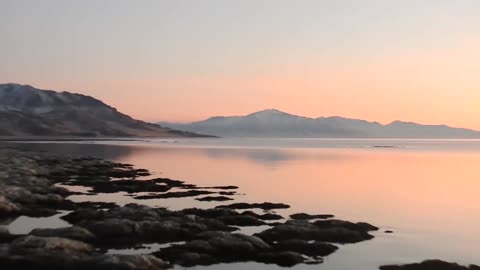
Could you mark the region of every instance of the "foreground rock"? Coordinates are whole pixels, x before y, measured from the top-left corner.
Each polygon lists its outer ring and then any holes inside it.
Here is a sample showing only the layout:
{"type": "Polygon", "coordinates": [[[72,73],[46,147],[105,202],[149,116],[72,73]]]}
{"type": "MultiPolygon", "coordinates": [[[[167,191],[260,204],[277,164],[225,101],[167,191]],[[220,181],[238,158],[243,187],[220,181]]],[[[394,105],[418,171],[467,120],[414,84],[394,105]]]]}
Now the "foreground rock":
{"type": "Polygon", "coordinates": [[[313,223],[310,223],[306,221],[287,221],[285,224],[281,224],[255,235],[269,243],[272,243],[280,241],[292,240],[321,241],[335,243],[355,243],[372,239],[374,237],[368,233],[379,229],[367,223],[352,223],[347,221],[335,220],[329,220],[327,221],[317,221],[313,223]]]}
{"type": "Polygon", "coordinates": [[[439,260],[428,260],[421,263],[417,263],[404,265],[399,265],[381,266],[380,269],[383,270],[480,270],[480,266],[475,265],[465,266],[460,265],[455,263],[451,263],[439,260]]]}
{"type": "Polygon", "coordinates": [[[95,249],[91,245],[78,241],[69,239],[54,237],[47,237],[28,236],[17,239],[10,244],[3,244],[0,248],[0,265],[1,269],[70,269],[78,270],[85,269],[92,269],[139,270],[158,270],[168,268],[168,264],[153,256],[133,255],[106,255],[95,253],[95,249]]]}
{"type": "MultiPolygon", "coordinates": [[[[288,267],[307,261],[301,253],[289,250],[288,246],[284,246],[284,249],[277,250],[269,245],[259,238],[240,234],[233,234],[222,232],[211,232],[199,236],[199,240],[192,241],[182,245],[176,245],[160,251],[154,254],[163,259],[182,266],[209,265],[221,263],[243,262],[252,261],[279,265],[288,267]]],[[[321,259],[315,261],[320,263],[321,259]]]]}
{"type": "Polygon", "coordinates": [[[201,187],[176,180],[160,178],[137,180],[150,174],[149,170],[135,169],[131,164],[121,164],[90,157],[74,158],[53,156],[45,153],[34,153],[8,149],[0,149],[0,218],[12,220],[20,215],[35,216],[50,216],[61,210],[72,211],[61,218],[71,223],[71,227],[56,229],[35,229],[28,235],[12,235],[4,228],[0,227],[0,269],[146,269],[164,269],[174,264],[189,266],[252,261],[287,266],[291,266],[301,263],[321,263],[324,258],[339,249],[331,243],[354,243],[374,238],[369,232],[378,229],[370,224],[330,219],[331,215],[310,215],[302,213],[290,216],[295,220],[279,223],[285,218],[269,210],[286,209],[291,206],[281,203],[235,203],[210,209],[193,208],[175,211],[136,204],[128,204],[121,207],[111,202],[86,202],[78,203],[68,200],[69,195],[90,195],[98,193],[108,193],[125,192],[135,199],[158,199],[208,195],[197,200],[204,201],[220,201],[230,199],[227,195],[236,195],[237,186],[223,186],[201,187]],[[107,249],[134,248],[149,243],[178,243],[169,247],[163,248],[153,255],[137,255],[127,256],[104,254],[107,249]],[[252,236],[232,232],[246,226],[269,226],[267,230],[252,236]],[[82,186],[88,188],[81,192],[71,192],[62,186],[82,186]],[[249,209],[260,209],[265,211],[262,215],[249,209]]]}
{"type": "Polygon", "coordinates": [[[44,237],[59,237],[76,240],[86,242],[91,242],[95,239],[95,235],[86,229],[81,227],[72,227],[53,229],[34,229],[29,235],[44,237]]]}

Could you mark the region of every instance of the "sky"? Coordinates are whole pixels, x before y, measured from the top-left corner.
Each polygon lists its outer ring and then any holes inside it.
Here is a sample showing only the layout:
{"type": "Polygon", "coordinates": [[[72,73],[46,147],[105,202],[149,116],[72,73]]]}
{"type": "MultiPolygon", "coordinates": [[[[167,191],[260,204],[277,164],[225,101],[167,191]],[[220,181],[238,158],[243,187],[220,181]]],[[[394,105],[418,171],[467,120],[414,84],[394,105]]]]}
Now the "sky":
{"type": "Polygon", "coordinates": [[[91,95],[134,117],[149,121],[195,121],[218,115],[242,115],[265,109],[273,108],[299,115],[313,117],[337,115],[387,123],[396,120],[412,121],[429,124],[444,124],[480,129],[480,1],[476,0],[262,0],[140,0],[84,0],[80,1],[50,0],[0,0],[0,83],[12,82],[31,85],[42,89],[63,90],[91,95]]]}

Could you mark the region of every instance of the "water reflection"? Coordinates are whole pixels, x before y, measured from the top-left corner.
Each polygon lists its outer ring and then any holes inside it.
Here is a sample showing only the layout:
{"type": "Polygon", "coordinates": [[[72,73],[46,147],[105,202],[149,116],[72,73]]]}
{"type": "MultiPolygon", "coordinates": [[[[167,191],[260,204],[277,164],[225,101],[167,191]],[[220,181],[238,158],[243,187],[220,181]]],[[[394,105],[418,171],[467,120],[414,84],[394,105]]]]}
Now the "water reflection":
{"type": "MultiPolygon", "coordinates": [[[[386,229],[392,229],[396,232],[390,236],[380,232],[373,241],[352,245],[342,246],[339,251],[326,259],[324,264],[319,266],[299,266],[295,269],[322,269],[326,270],[351,269],[377,269],[380,264],[391,263],[403,263],[437,258],[468,264],[479,264],[480,242],[480,214],[480,198],[477,193],[480,188],[480,151],[478,145],[465,152],[465,143],[459,148],[447,144],[444,148],[435,146],[435,151],[426,151],[409,148],[402,149],[292,148],[255,148],[198,146],[188,147],[184,145],[163,147],[156,145],[113,146],[101,145],[83,145],[67,146],[62,145],[53,146],[48,145],[38,146],[74,154],[98,155],[149,169],[170,178],[183,180],[202,186],[225,185],[240,185],[239,192],[247,194],[236,200],[248,202],[283,202],[293,206],[281,215],[297,212],[321,213],[334,214],[340,218],[355,221],[366,221],[386,229]]],[[[207,269],[280,269],[277,267],[258,264],[234,264],[216,266],[207,269]]],[[[187,207],[194,203],[193,199],[188,198],[176,201],[155,201],[157,206],[187,207]]],[[[124,201],[132,199],[124,196],[113,200],[124,201]]],[[[207,207],[210,205],[196,202],[207,207]]]]}

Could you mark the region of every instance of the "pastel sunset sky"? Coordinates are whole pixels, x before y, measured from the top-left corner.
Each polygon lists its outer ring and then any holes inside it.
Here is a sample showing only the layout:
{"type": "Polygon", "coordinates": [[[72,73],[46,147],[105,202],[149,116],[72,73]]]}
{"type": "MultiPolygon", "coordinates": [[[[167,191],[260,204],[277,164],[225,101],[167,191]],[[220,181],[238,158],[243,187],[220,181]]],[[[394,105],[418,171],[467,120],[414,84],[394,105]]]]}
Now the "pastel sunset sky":
{"type": "Polygon", "coordinates": [[[80,1],[48,0],[0,0],[0,83],[12,82],[31,85],[43,89],[64,90],[91,95],[134,117],[149,121],[194,121],[217,115],[241,115],[268,108],[274,108],[295,114],[313,117],[337,115],[387,123],[397,119],[422,123],[441,124],[480,129],[480,1],[476,0],[240,0],[145,0],[139,1],[117,0],[84,0],[80,1]]]}

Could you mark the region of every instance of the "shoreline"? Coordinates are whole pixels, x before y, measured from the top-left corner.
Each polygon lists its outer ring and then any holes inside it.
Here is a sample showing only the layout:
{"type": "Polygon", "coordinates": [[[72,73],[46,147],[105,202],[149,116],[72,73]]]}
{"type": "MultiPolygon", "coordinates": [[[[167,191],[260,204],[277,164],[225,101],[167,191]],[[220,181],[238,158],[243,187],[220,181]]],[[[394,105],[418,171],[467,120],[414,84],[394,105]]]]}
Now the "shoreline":
{"type": "Polygon", "coordinates": [[[70,212],[61,218],[73,226],[59,229],[35,229],[27,235],[12,235],[4,227],[0,227],[0,265],[16,269],[21,266],[27,266],[31,269],[42,269],[46,267],[53,269],[94,267],[112,269],[124,269],[120,266],[130,263],[138,269],[166,269],[174,265],[189,266],[239,262],[259,262],[287,267],[299,264],[321,264],[324,258],[338,250],[342,244],[363,242],[374,238],[369,232],[380,229],[364,222],[355,223],[334,219],[334,215],[300,213],[285,217],[275,214],[273,210],[291,207],[281,203],[242,203],[232,199],[238,187],[234,186],[221,186],[203,187],[177,180],[162,178],[153,178],[140,181],[136,178],[153,177],[148,170],[136,168],[132,165],[116,163],[92,157],[70,157],[10,148],[0,148],[0,165],[2,169],[0,176],[0,217],[13,219],[21,215],[44,217],[55,215],[59,210],[70,212]],[[194,197],[200,201],[218,201],[221,205],[208,209],[193,208],[174,211],[141,205],[141,199],[194,197]],[[68,199],[69,195],[81,194],[86,195],[125,192],[139,200],[139,204],[129,204],[120,207],[114,203],[74,202],[68,199]],[[139,255],[106,254],[112,249],[137,248],[146,244],[168,244],[151,254],[139,255]],[[239,228],[266,226],[266,229],[251,235],[238,233],[239,228]],[[84,192],[72,192],[67,186],[81,186],[89,189],[84,192]],[[231,199],[232,203],[224,203],[231,199]],[[52,251],[48,247],[55,247],[52,251]]]}

